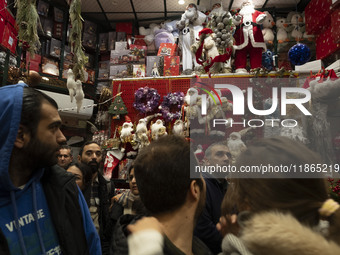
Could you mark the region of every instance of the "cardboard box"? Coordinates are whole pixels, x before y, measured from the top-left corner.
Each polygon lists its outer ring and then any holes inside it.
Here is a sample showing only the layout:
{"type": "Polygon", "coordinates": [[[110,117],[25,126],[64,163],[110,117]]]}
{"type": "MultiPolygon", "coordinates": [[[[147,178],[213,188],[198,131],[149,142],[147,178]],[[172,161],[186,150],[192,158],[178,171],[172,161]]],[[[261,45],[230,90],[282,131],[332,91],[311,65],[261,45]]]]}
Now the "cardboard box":
{"type": "Polygon", "coordinates": [[[163,70],[164,76],[178,76],[179,74],[179,66],[180,60],[179,56],[164,56],[164,68],[163,70]]]}
{"type": "Polygon", "coordinates": [[[176,44],[168,43],[161,43],[158,52],[157,56],[173,56],[177,55],[177,46],[176,44]]]}
{"type": "Polygon", "coordinates": [[[127,66],[125,65],[112,65],[114,66],[110,66],[110,79],[113,79],[119,77],[126,77],[127,75],[127,66]]]}
{"type": "Polygon", "coordinates": [[[161,76],[164,74],[160,71],[164,68],[161,68],[163,64],[163,57],[161,56],[147,56],[146,61],[146,76],[149,77],[156,77],[161,76]]]}
{"type": "Polygon", "coordinates": [[[137,65],[133,65],[133,76],[134,78],[138,78],[145,77],[145,64],[139,64],[137,65]]]}
{"type": "Polygon", "coordinates": [[[311,0],[305,9],[305,16],[306,30],[308,34],[312,34],[316,35],[320,33],[323,29],[325,27],[330,26],[331,19],[330,18],[330,14],[331,10],[332,0],[311,0]]]}

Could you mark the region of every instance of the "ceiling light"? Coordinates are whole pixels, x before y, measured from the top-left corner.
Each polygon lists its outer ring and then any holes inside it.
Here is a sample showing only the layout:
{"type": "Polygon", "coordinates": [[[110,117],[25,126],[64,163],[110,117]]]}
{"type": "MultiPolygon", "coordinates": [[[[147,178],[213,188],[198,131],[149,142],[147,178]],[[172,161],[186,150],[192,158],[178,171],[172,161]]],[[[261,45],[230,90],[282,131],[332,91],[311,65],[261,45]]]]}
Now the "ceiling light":
{"type": "Polygon", "coordinates": [[[185,3],[184,0],[179,0],[178,3],[178,4],[183,5],[185,3]]]}

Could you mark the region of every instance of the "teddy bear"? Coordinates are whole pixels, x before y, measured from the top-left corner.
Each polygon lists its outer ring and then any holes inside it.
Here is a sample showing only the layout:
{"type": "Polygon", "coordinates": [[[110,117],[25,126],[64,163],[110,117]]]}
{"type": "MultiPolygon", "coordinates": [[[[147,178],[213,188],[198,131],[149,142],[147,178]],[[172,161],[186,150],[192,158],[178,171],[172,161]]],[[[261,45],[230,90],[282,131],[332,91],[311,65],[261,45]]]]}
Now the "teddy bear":
{"type": "Polygon", "coordinates": [[[273,44],[274,38],[274,34],[272,29],[275,24],[274,20],[271,14],[267,11],[265,11],[266,17],[264,20],[262,25],[263,25],[262,33],[264,38],[264,41],[269,44],[273,44]]]}
{"type": "Polygon", "coordinates": [[[287,25],[286,20],[287,19],[279,17],[281,18],[277,18],[276,23],[277,33],[277,37],[278,43],[283,43],[289,41],[288,38],[287,28],[288,24],[287,25]]]}

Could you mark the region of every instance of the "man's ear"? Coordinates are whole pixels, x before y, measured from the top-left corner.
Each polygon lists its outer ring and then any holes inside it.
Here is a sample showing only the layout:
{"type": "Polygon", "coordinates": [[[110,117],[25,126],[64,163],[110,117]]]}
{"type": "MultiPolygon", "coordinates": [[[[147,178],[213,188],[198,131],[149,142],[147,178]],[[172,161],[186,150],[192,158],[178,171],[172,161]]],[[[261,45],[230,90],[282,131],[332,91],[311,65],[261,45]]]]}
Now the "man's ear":
{"type": "Polygon", "coordinates": [[[17,136],[14,142],[14,146],[18,148],[23,148],[26,143],[30,140],[30,137],[29,132],[28,132],[26,127],[22,125],[20,125],[18,131],[17,136]]]}
{"type": "Polygon", "coordinates": [[[190,185],[190,192],[192,196],[193,197],[198,200],[199,200],[201,191],[201,189],[196,180],[193,180],[190,185]]]}
{"type": "Polygon", "coordinates": [[[77,157],[78,162],[80,163],[81,161],[81,156],[79,154],[77,157]]]}

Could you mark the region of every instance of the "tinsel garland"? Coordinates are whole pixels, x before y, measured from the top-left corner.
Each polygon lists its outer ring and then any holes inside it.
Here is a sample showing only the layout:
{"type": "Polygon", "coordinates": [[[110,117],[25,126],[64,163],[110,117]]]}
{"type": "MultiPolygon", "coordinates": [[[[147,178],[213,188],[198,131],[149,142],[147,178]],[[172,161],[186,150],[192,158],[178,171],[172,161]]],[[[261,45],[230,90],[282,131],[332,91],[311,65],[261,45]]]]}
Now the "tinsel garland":
{"type": "Polygon", "coordinates": [[[70,4],[69,14],[71,26],[69,39],[71,47],[71,52],[74,54],[73,59],[73,72],[76,78],[84,81],[84,75],[85,65],[88,61],[88,57],[85,55],[83,46],[82,45],[82,35],[83,19],[81,16],[81,0],[72,0],[70,4]]]}
{"type": "Polygon", "coordinates": [[[16,20],[19,26],[18,33],[19,42],[19,46],[22,46],[24,50],[28,50],[32,58],[34,55],[41,46],[37,30],[38,25],[39,23],[41,27],[39,16],[37,12],[36,5],[36,0],[15,0],[15,6],[17,9],[16,20]]]}

